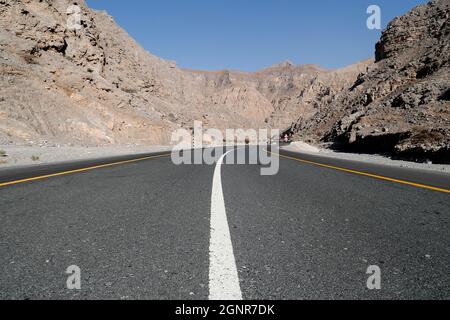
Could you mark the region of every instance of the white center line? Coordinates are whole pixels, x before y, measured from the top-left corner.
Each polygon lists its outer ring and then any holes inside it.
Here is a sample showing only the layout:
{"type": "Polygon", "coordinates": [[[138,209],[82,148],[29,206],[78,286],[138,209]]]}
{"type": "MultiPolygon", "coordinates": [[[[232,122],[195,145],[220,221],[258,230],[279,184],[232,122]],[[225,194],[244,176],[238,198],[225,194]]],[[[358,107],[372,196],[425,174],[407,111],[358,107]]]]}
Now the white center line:
{"type": "Polygon", "coordinates": [[[209,257],[210,261],[209,274],[209,300],[242,300],[242,295],[239,283],[238,275],[228,223],[227,218],[222,187],[221,176],[221,167],[226,156],[236,150],[231,150],[226,153],[220,158],[215,167],[212,190],[211,205],[211,227],[210,250],[209,257]]]}

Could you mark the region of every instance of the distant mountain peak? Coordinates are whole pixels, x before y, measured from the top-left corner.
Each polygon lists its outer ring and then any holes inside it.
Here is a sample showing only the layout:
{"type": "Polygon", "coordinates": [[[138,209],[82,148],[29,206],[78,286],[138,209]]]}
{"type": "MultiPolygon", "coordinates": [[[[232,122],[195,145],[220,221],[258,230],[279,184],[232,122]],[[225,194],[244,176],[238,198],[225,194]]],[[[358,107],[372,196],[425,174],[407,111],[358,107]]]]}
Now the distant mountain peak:
{"type": "Polygon", "coordinates": [[[272,68],[287,68],[295,66],[295,64],[290,60],[285,60],[272,66],[272,68]]]}

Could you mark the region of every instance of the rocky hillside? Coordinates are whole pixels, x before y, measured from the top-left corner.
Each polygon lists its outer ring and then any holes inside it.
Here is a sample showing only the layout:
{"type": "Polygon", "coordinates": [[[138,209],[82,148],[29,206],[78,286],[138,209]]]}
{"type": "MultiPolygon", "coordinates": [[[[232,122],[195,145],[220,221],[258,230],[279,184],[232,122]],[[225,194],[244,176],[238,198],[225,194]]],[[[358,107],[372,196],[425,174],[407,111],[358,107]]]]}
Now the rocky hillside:
{"type": "Polygon", "coordinates": [[[173,130],[180,127],[191,128],[194,120],[202,120],[206,126],[222,129],[229,128],[289,127],[294,118],[309,117],[317,99],[326,100],[353,82],[357,74],[365,70],[365,64],[334,72],[314,66],[295,66],[288,62],[254,73],[246,73],[225,71],[215,72],[180,70],[173,61],[165,61],[152,55],[144,50],[104,12],[90,10],[82,0],[75,3],[81,8],[81,30],[73,30],[67,27],[67,8],[75,2],[66,0],[0,0],[0,143],[100,145],[109,144],[155,144],[167,143],[173,130]]]}
{"type": "Polygon", "coordinates": [[[130,138],[151,143],[165,140],[163,129],[175,125],[164,120],[156,107],[160,98],[165,95],[164,88],[168,79],[160,76],[171,72],[170,65],[146,53],[123,32],[107,15],[90,11],[81,2],[83,28],[79,30],[68,30],[66,9],[72,1],[21,1],[1,0],[0,5],[0,83],[1,87],[0,106],[0,133],[3,140],[17,142],[42,143],[48,140],[60,143],[94,144],[127,142],[130,138]]]}
{"type": "Polygon", "coordinates": [[[233,103],[221,104],[204,95],[204,82],[177,68],[173,62],[165,61],[146,52],[121,29],[107,13],[90,10],[83,1],[76,2],[82,9],[82,27],[79,31],[67,28],[67,9],[74,1],[0,0],[0,136],[4,143],[37,143],[50,142],[78,144],[124,144],[133,143],[144,144],[167,143],[172,130],[181,126],[191,127],[194,119],[204,120],[213,126],[226,123],[238,126],[255,126],[262,122],[271,111],[270,106],[260,106],[252,113],[239,112],[233,103]]]}
{"type": "Polygon", "coordinates": [[[442,163],[450,163],[450,2],[446,0],[435,0],[417,7],[405,15],[392,21],[383,33],[380,41],[376,46],[376,62],[365,72],[359,75],[355,83],[330,103],[321,104],[316,108],[316,114],[307,122],[302,119],[293,125],[293,129],[299,139],[315,142],[326,142],[341,150],[375,153],[385,153],[393,156],[417,160],[429,160],[442,163]]]}
{"type": "Polygon", "coordinates": [[[185,71],[201,77],[206,84],[203,92],[208,94],[213,104],[229,104],[235,106],[237,112],[241,112],[252,117],[257,116],[259,126],[264,125],[282,130],[289,128],[294,119],[309,119],[315,112],[316,107],[321,103],[329,102],[333,100],[335,96],[353,84],[358,74],[367,70],[368,66],[372,64],[373,60],[367,60],[345,68],[330,71],[314,65],[293,65],[289,60],[254,73],[248,73],[233,71],[210,72],[196,71],[185,71]],[[254,111],[264,109],[265,118],[262,118],[254,111]]]}
{"type": "Polygon", "coordinates": [[[449,0],[434,0],[393,21],[384,32],[376,47],[375,62],[368,60],[337,70],[327,70],[315,65],[296,66],[287,61],[254,73],[227,71],[211,72],[179,69],[175,62],[163,60],[145,51],[105,13],[89,9],[82,0],[76,2],[81,9],[81,30],[69,29],[67,9],[75,3],[68,0],[0,0],[0,144],[133,145],[168,144],[172,130],[179,128],[192,128],[194,120],[201,120],[207,128],[276,128],[295,132],[296,138],[315,143],[324,143],[343,150],[380,153],[420,160],[428,159],[437,162],[449,162],[450,139],[449,0]]]}

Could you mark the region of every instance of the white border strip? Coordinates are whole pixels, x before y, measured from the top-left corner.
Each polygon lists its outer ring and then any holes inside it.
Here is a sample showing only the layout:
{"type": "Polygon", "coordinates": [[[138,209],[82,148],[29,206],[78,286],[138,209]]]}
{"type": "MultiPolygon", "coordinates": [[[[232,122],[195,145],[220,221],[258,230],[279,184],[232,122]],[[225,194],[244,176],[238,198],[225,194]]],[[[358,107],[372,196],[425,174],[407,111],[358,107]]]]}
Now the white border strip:
{"type": "Polygon", "coordinates": [[[242,295],[240,287],[239,280],[227,218],[222,187],[221,176],[221,167],[226,156],[236,150],[231,150],[226,153],[220,158],[215,167],[212,190],[211,203],[211,230],[209,258],[210,262],[209,273],[209,300],[242,300],[242,295]]]}

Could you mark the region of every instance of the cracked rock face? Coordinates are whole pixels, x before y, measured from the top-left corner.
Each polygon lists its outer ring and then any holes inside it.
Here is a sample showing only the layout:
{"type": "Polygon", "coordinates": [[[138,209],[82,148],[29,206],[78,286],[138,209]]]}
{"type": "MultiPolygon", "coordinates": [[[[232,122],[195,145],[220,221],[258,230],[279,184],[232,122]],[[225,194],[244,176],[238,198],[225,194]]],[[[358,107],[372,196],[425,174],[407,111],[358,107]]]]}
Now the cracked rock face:
{"type": "Polygon", "coordinates": [[[150,67],[157,58],[148,55],[133,42],[107,15],[89,10],[83,2],[78,2],[81,9],[81,30],[72,30],[67,27],[67,9],[74,1],[21,1],[1,0],[0,5],[0,79],[2,102],[0,102],[0,136],[3,143],[13,142],[34,144],[46,141],[87,145],[96,145],[133,142],[158,143],[168,141],[163,128],[174,127],[175,124],[165,122],[158,111],[151,106],[152,101],[147,102],[144,94],[134,95],[125,89],[130,85],[135,86],[156,81],[153,73],[132,78],[130,74],[138,75],[141,67],[150,67]]]}
{"type": "Polygon", "coordinates": [[[442,163],[450,163],[450,101],[449,97],[450,79],[450,2],[446,0],[435,0],[424,5],[418,6],[405,15],[392,21],[383,33],[380,41],[376,46],[376,63],[366,72],[358,76],[357,82],[332,103],[321,107],[321,111],[310,121],[295,123],[298,137],[307,138],[313,141],[322,141],[333,143],[336,148],[353,151],[382,153],[414,160],[429,160],[442,163]]]}

